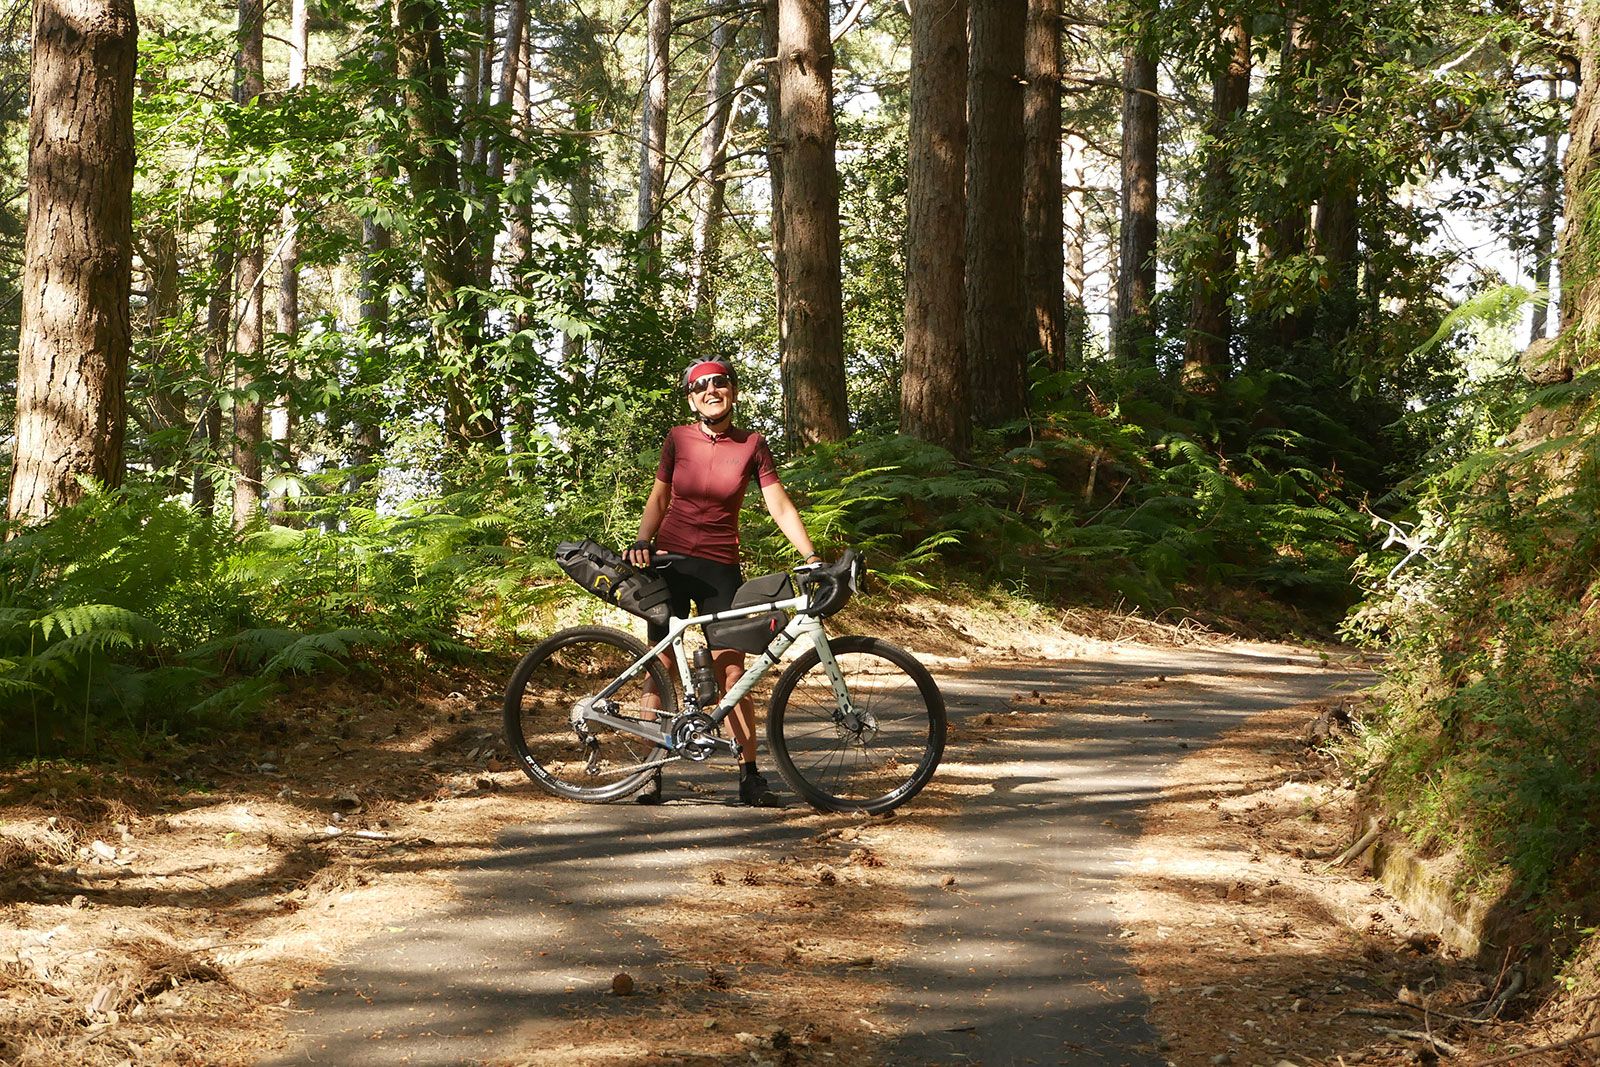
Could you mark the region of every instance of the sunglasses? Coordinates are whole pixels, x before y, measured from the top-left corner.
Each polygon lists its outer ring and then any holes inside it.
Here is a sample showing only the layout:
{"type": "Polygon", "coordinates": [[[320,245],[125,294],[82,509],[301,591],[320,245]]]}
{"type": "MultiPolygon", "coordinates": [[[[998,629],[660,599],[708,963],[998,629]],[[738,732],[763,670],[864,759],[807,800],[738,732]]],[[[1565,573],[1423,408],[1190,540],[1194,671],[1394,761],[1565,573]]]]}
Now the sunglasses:
{"type": "Polygon", "coordinates": [[[687,391],[691,394],[697,395],[703,393],[709,388],[713,388],[721,390],[731,388],[734,382],[727,374],[715,373],[698,378],[689,385],[687,391]]]}

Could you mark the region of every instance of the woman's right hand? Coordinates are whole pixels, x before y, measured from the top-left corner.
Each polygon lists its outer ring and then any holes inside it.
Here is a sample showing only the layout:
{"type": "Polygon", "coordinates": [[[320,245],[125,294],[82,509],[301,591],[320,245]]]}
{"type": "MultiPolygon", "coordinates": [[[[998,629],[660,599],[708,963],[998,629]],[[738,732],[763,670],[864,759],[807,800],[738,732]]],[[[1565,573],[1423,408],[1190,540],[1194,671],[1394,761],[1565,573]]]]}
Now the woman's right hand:
{"type": "Polygon", "coordinates": [[[644,540],[639,540],[623,552],[624,558],[632,567],[643,569],[651,567],[653,563],[654,547],[651,542],[644,540]]]}

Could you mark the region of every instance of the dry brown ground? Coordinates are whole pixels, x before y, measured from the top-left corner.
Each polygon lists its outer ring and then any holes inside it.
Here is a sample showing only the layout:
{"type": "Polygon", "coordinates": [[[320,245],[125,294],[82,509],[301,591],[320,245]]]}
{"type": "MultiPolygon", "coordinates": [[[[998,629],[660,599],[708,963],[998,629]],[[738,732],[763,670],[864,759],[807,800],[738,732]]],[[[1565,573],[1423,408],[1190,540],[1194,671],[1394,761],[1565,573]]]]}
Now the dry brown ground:
{"type": "MultiPolygon", "coordinates": [[[[500,828],[568,812],[507,767],[499,743],[499,688],[507,663],[473,669],[364,672],[302,686],[246,733],[178,760],[89,770],[53,765],[0,775],[0,1064],[240,1064],[283,1046],[295,995],[359,940],[450,902],[454,867],[491,851],[500,828]]],[[[1464,1026],[1444,1017],[1494,976],[1479,976],[1411,931],[1406,918],[1355,870],[1330,873],[1291,852],[1344,844],[1348,793],[1295,737],[1312,712],[1302,709],[1262,717],[1187,761],[1149,823],[1142,863],[1125,903],[1130,940],[1175,1064],[1252,1063],[1402,1062],[1419,1043],[1374,1029],[1430,1031],[1475,1053],[1511,1039],[1537,1045],[1544,1032],[1464,1026]]],[[[654,910],[650,928],[678,964],[666,989],[639,990],[620,1016],[540,1022],[515,1044],[545,1050],[539,1062],[677,1062],[872,1063],[893,1026],[879,1011],[886,967],[902,953],[912,885],[938,879],[945,855],[939,824],[959,811],[968,783],[939,781],[894,820],[788,813],[815,831],[795,853],[758,862],[704,865],[664,923],[654,910]],[[834,887],[866,885],[846,910],[834,887]]],[[[1092,613],[1018,619],[1013,604],[991,613],[904,600],[894,611],[853,611],[845,624],[890,636],[934,661],[959,667],[966,655],[1071,658],[1124,639],[1166,644],[1221,641],[1199,630],[1092,613]]],[[[1006,715],[954,732],[951,758],[1006,731],[1006,715]]],[[[1569,1052],[1527,1063],[1586,1063],[1569,1052]]]]}
{"type": "Polygon", "coordinates": [[[1480,969],[1421,929],[1369,875],[1364,856],[1342,868],[1334,862],[1354,840],[1354,790],[1331,759],[1306,745],[1306,729],[1324,708],[1306,705],[1261,715],[1178,765],[1158,805],[1148,814],[1128,888],[1120,897],[1118,916],[1174,1064],[1369,1065],[1436,1061],[1486,1065],[1508,1055],[1514,1063],[1549,1067],[1600,1063],[1600,1041],[1537,1051],[1599,1028],[1575,997],[1538,1004],[1520,998],[1504,1005],[1503,1016],[1527,1016],[1526,1020],[1478,1020],[1507,981],[1504,968],[1480,969]]]}

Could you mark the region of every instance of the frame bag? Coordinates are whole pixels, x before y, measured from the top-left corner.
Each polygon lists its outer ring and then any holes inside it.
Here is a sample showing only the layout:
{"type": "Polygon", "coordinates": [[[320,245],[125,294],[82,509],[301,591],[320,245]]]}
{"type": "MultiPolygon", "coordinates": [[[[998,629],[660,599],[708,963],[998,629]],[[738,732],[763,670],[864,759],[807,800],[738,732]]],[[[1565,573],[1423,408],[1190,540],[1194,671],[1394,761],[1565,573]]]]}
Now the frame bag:
{"type": "MultiPolygon", "coordinates": [[[[708,644],[714,648],[728,648],[750,653],[760,653],[788,623],[789,615],[786,611],[774,610],[745,618],[708,623],[704,627],[708,644]]],[[[780,572],[753,579],[742,584],[733,597],[731,608],[738,608],[792,598],[795,594],[789,574],[780,572]]]]}
{"type": "Polygon", "coordinates": [[[670,592],[665,578],[657,574],[636,569],[627,563],[619,553],[589,540],[558,544],[555,556],[557,563],[568,576],[587,591],[607,602],[657,625],[666,625],[670,616],[670,592]]]}

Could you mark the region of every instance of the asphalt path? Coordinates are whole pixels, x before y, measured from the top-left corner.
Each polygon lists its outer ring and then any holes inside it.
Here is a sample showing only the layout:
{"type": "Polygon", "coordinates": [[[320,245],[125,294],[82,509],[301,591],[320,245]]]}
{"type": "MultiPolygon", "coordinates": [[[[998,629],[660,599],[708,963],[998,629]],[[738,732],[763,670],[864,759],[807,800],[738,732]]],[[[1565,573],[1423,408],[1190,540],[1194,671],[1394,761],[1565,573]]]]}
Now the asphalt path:
{"type": "MultiPolygon", "coordinates": [[[[1186,752],[1258,713],[1359,688],[1369,676],[1326,666],[1319,656],[1277,646],[1230,645],[1196,650],[1122,646],[1103,656],[935,673],[955,724],[1010,707],[1016,694],[1044,693],[1054,711],[1029,717],[1009,748],[989,746],[948,761],[939,774],[989,786],[940,827],[950,840],[956,891],[942,890],[930,872],[904,957],[882,975],[891,991],[884,1010],[900,1035],[878,1061],[890,1064],[1102,1064],[1159,1067],[1166,1063],[1137,980],[1120,947],[1111,905],[1144,809],[1158,796],[1168,767],[1186,752]],[[1092,714],[1072,714],[1073,696],[1093,692],[1092,714]]],[[[561,820],[506,830],[495,856],[458,872],[459,898],[450,909],[369,941],[297,1003],[292,1046],[273,1065],[449,1064],[507,1060],[540,1045],[541,1033],[577,1013],[626,1015],[628,999],[593,996],[608,985],[620,955],[644,986],[666,981],[675,963],[645,929],[618,920],[614,913],[677,894],[690,871],[712,861],[775,856],[795,849],[816,828],[725,803],[734,786],[730,769],[719,764],[668,773],[678,799],[659,808],[574,805],[561,820]]]]}

